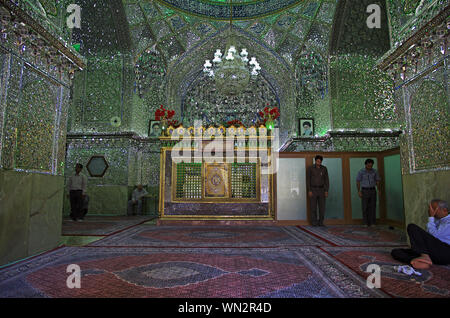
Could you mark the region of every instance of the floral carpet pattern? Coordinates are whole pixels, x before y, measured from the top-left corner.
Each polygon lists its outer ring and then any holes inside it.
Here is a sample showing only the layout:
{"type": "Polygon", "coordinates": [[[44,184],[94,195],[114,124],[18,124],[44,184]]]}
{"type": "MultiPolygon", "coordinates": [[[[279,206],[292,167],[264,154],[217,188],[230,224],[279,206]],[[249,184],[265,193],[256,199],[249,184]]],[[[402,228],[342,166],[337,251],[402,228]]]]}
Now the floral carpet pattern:
{"type": "Polygon", "coordinates": [[[78,247],[64,247],[33,260],[0,271],[0,297],[104,297],[137,298],[146,297],[157,298],[161,297],[188,298],[246,298],[341,297],[388,297],[381,291],[367,288],[363,279],[341,264],[335,264],[331,267],[332,260],[328,254],[315,247],[303,247],[284,249],[191,249],[120,248],[78,247]],[[81,270],[81,288],[68,288],[66,284],[68,278],[67,267],[71,264],[77,264],[81,270]]]}

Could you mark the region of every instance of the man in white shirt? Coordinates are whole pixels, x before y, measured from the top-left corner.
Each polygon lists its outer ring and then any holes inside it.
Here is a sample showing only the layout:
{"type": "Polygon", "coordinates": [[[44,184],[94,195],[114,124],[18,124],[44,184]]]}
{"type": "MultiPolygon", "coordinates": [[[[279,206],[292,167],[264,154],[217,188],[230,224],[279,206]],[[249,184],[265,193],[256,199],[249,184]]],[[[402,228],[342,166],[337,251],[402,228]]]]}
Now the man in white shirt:
{"type": "Polygon", "coordinates": [[[77,163],[75,169],[75,174],[68,178],[67,184],[68,196],[70,199],[71,208],[71,212],[70,216],[73,221],[82,220],[83,218],[83,214],[82,210],[84,197],[86,196],[87,182],[87,177],[81,173],[83,168],[83,164],[77,163]]]}
{"type": "Polygon", "coordinates": [[[407,231],[410,239],[411,249],[396,249],[392,250],[391,254],[393,258],[402,262],[411,264],[415,269],[428,269],[432,264],[445,265],[450,264],[450,216],[448,210],[448,202],[438,199],[433,199],[429,205],[429,220],[427,226],[427,231],[414,224],[408,224],[407,231]]]}
{"type": "Polygon", "coordinates": [[[143,210],[142,212],[143,197],[147,195],[148,193],[144,188],[143,190],[143,185],[139,184],[132,194],[132,199],[128,201],[128,209],[127,214],[130,215],[135,215],[134,210],[134,208],[137,204],[138,214],[142,215],[143,210]]]}

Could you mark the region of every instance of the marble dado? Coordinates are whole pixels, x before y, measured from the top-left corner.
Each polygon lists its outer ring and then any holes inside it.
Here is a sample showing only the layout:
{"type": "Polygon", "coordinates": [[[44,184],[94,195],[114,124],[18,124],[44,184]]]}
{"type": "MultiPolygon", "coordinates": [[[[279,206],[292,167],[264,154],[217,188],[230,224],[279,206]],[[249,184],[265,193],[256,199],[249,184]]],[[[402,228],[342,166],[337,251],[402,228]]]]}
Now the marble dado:
{"type": "MultiPolygon", "coordinates": [[[[127,204],[129,197],[129,186],[113,185],[88,185],[87,190],[87,194],[89,197],[89,202],[88,211],[89,215],[127,215],[127,204]]],[[[64,216],[68,216],[70,213],[70,201],[67,195],[67,191],[65,191],[64,199],[63,212],[64,216]]]]}
{"type": "Polygon", "coordinates": [[[450,200],[448,190],[450,186],[450,170],[445,171],[438,171],[426,172],[418,174],[408,174],[402,176],[404,199],[405,221],[405,225],[413,223],[418,225],[425,229],[428,222],[428,202],[433,199],[438,198],[444,200],[450,200]]]}
{"type": "Polygon", "coordinates": [[[58,246],[60,241],[62,220],[62,201],[64,182],[64,178],[59,176],[26,173],[6,170],[0,170],[0,265],[43,252],[58,246]]]}

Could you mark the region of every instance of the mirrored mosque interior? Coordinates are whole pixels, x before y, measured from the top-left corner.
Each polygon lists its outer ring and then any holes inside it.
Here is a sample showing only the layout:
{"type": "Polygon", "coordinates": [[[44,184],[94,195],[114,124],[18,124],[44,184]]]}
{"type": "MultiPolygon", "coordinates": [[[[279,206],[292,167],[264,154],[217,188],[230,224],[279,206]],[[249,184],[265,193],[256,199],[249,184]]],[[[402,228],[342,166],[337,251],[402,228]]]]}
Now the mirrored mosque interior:
{"type": "MultiPolygon", "coordinates": [[[[412,223],[426,229],[428,204],[433,199],[449,200],[449,9],[449,0],[0,0],[0,287],[5,277],[2,297],[97,297],[93,286],[76,295],[54,282],[53,287],[37,283],[40,276],[69,262],[76,252],[85,261],[109,257],[106,246],[132,246],[138,250],[131,259],[123,247],[114,254],[131,267],[111,269],[117,280],[137,287],[127,294],[105,278],[105,297],[431,297],[450,296],[450,281],[424,271],[422,285],[432,286],[415,291],[398,272],[383,272],[394,284],[405,284],[402,291],[368,289],[361,284],[367,264],[357,262],[369,254],[386,266],[397,265],[390,257],[390,246],[408,247],[407,226],[412,223]],[[370,158],[379,176],[374,204],[376,227],[365,227],[366,215],[358,177],[370,158]],[[316,209],[311,200],[309,178],[318,154],[326,171],[324,227],[314,226],[316,209]],[[8,283],[6,277],[16,262],[28,262],[30,257],[40,257],[54,267],[37,267],[16,279],[22,283],[8,283]],[[314,254],[317,268],[337,286],[314,289],[306,281],[317,279],[315,270],[294,268],[314,254]],[[240,273],[243,292],[210,287],[216,291],[208,295],[200,284],[215,284],[220,277],[228,287],[228,273],[240,273]],[[71,190],[79,184],[73,178],[77,164],[82,164],[82,196],[74,199],[71,190]],[[339,286],[339,279],[320,266],[329,262],[348,278],[349,286],[339,286]],[[188,252],[183,256],[171,248],[182,247],[205,256],[204,263],[195,265],[188,252]],[[262,293],[256,280],[271,277],[281,285],[262,293]],[[220,265],[240,257],[249,257],[249,268],[220,265]],[[172,269],[145,259],[146,250],[163,262],[175,262],[172,269]],[[74,205],[88,213],[74,217],[74,205]],[[268,248],[267,257],[252,248],[268,248]],[[20,292],[15,288],[26,281],[29,286],[20,292]],[[219,249],[236,246],[236,254],[219,249]],[[286,259],[282,266],[274,264],[277,258],[286,259]],[[291,248],[299,248],[299,254],[287,252],[291,248]],[[209,276],[199,280],[194,272],[209,276]],[[96,246],[84,251],[81,246],[96,246]]],[[[91,275],[104,275],[93,268],[91,275]]]]}

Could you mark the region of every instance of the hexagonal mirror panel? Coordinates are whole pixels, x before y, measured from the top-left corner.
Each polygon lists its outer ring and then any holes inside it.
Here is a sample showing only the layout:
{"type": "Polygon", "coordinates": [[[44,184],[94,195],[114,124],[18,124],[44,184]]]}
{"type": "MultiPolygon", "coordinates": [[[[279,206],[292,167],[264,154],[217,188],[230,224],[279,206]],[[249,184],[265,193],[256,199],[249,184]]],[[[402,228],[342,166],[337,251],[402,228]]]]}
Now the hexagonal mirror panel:
{"type": "Polygon", "coordinates": [[[91,177],[103,177],[109,166],[104,156],[92,156],[89,161],[86,167],[91,177]]]}

